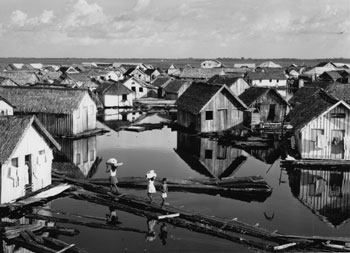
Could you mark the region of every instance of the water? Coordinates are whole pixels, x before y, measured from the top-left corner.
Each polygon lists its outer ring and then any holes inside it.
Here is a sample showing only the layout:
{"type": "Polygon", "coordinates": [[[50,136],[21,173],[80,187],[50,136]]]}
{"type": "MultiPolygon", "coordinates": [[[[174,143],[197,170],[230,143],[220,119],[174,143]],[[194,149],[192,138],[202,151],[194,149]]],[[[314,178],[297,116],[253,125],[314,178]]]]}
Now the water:
{"type": "MultiPolygon", "coordinates": [[[[273,148],[266,150],[241,150],[230,147],[225,148],[207,139],[200,139],[165,128],[157,130],[138,132],[121,131],[117,132],[112,130],[107,134],[95,137],[97,142],[87,141],[97,146],[87,148],[96,150],[96,158],[102,159],[94,173],[89,173],[95,178],[106,178],[105,163],[109,158],[114,157],[125,164],[118,169],[118,176],[144,176],[148,170],[154,169],[160,178],[164,177],[181,179],[194,178],[204,178],[208,173],[218,177],[224,173],[239,177],[246,176],[261,175],[273,189],[272,195],[260,200],[248,199],[244,201],[233,198],[190,193],[170,192],[167,201],[172,205],[206,214],[229,219],[237,218],[241,221],[251,224],[258,223],[260,227],[273,231],[277,229],[280,233],[301,235],[350,236],[350,203],[349,199],[350,187],[350,179],[349,172],[335,173],[315,171],[311,172],[299,170],[293,173],[287,173],[286,169],[281,169],[277,150],[273,148]],[[246,157],[239,164],[230,167],[237,157],[246,157]],[[331,181],[333,187],[326,186],[331,181]]],[[[254,252],[252,250],[229,241],[167,225],[167,237],[165,246],[159,238],[161,223],[154,225],[157,237],[153,242],[146,242],[147,219],[117,210],[118,217],[123,226],[141,230],[138,232],[112,231],[69,225],[64,226],[75,227],[80,231],[80,235],[72,237],[60,236],[63,241],[75,244],[91,252],[212,252],[254,252]]],[[[57,200],[52,203],[52,208],[69,212],[104,217],[109,213],[108,208],[86,202],[66,198],[57,200]]],[[[121,189],[125,192],[142,196],[146,196],[146,190],[131,190],[121,189]]],[[[109,129],[102,122],[100,126],[109,129]]],[[[156,198],[160,203],[160,194],[156,198]]]]}

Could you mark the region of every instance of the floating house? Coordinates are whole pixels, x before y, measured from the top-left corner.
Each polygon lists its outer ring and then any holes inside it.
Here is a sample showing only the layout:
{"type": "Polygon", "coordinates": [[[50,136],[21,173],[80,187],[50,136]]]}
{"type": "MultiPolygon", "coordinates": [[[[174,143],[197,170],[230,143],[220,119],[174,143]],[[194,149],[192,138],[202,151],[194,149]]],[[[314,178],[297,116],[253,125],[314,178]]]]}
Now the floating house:
{"type": "Polygon", "coordinates": [[[282,70],[278,71],[274,71],[270,72],[263,71],[255,72],[248,72],[246,76],[245,75],[245,79],[250,86],[262,87],[287,87],[287,80],[286,76],[282,70]]]}
{"type": "Polygon", "coordinates": [[[164,89],[168,84],[169,82],[173,80],[173,78],[166,76],[159,76],[150,84],[157,89],[157,97],[159,98],[163,98],[164,96],[164,89]]]}
{"type": "Polygon", "coordinates": [[[350,160],[350,106],[342,100],[339,100],[322,90],[319,90],[310,96],[306,96],[304,101],[300,100],[291,111],[288,116],[290,123],[293,127],[294,130],[295,146],[302,159],[322,159],[345,160],[350,160]]]}
{"type": "Polygon", "coordinates": [[[99,86],[95,91],[98,95],[105,108],[112,107],[131,107],[132,105],[134,96],[133,91],[128,88],[120,82],[107,81],[99,85],[99,86]]]}
{"type": "Polygon", "coordinates": [[[123,85],[132,91],[131,96],[132,96],[132,100],[141,98],[143,97],[147,97],[148,91],[149,93],[149,86],[143,81],[137,79],[133,77],[132,77],[127,80],[123,82],[123,85]]]}
{"type": "Polygon", "coordinates": [[[176,100],[190,87],[191,83],[190,81],[180,80],[171,80],[163,89],[164,94],[164,98],[168,100],[176,100]]]}
{"type": "Polygon", "coordinates": [[[177,116],[177,123],[184,127],[190,128],[198,132],[214,132],[226,130],[235,127],[243,126],[243,113],[247,107],[226,85],[211,85],[203,83],[194,83],[188,88],[176,102],[178,111],[177,116]]]}
{"type": "Polygon", "coordinates": [[[256,125],[262,124],[277,123],[281,124],[285,118],[289,111],[289,105],[287,101],[275,90],[277,89],[269,88],[252,87],[246,90],[238,97],[250,108],[245,113],[244,120],[244,124],[249,127],[253,127],[256,125]]]}
{"type": "Polygon", "coordinates": [[[223,65],[220,61],[216,60],[206,60],[202,62],[201,63],[201,68],[218,68],[223,67],[223,65]]]}
{"type": "Polygon", "coordinates": [[[179,76],[181,72],[180,68],[179,68],[174,64],[172,64],[167,70],[167,74],[171,76],[179,76]]]}
{"type": "Polygon", "coordinates": [[[214,76],[208,80],[208,83],[215,84],[223,85],[224,84],[228,87],[229,87],[232,92],[238,96],[243,93],[246,89],[250,88],[250,85],[241,77],[234,75],[216,75],[214,76]]]}
{"type": "Polygon", "coordinates": [[[90,96],[87,90],[60,88],[48,88],[26,87],[0,87],[0,95],[7,100],[14,106],[14,115],[36,115],[45,128],[54,136],[69,136],[73,137],[96,129],[96,105],[90,96]]]}
{"type": "Polygon", "coordinates": [[[60,145],[54,139],[35,116],[10,116],[6,117],[0,117],[0,160],[1,174],[0,197],[0,203],[8,203],[22,197],[27,193],[31,191],[35,191],[43,188],[51,184],[51,167],[53,156],[53,149],[60,149],[60,145]]]}

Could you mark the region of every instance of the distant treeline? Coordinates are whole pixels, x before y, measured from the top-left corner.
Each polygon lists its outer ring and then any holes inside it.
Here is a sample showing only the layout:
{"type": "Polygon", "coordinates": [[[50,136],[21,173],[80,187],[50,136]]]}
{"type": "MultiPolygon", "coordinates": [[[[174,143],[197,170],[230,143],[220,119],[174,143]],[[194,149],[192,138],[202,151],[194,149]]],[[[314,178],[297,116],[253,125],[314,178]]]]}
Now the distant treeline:
{"type": "MultiPolygon", "coordinates": [[[[179,67],[183,67],[184,65],[189,64],[195,67],[199,67],[202,61],[209,58],[185,58],[171,59],[163,58],[165,59],[157,58],[159,59],[153,58],[28,58],[12,57],[10,58],[0,58],[0,66],[6,65],[10,63],[37,63],[57,65],[63,65],[80,64],[83,62],[106,62],[111,63],[115,62],[132,63],[140,63],[140,62],[153,65],[156,67],[163,69],[167,69],[171,64],[175,64],[179,67]]],[[[321,62],[333,62],[350,63],[350,59],[344,58],[334,58],[312,59],[283,58],[259,59],[249,58],[240,58],[215,58],[228,67],[232,67],[234,63],[252,63],[259,64],[266,61],[272,61],[284,67],[287,67],[293,64],[311,66],[313,66],[321,62]]]]}

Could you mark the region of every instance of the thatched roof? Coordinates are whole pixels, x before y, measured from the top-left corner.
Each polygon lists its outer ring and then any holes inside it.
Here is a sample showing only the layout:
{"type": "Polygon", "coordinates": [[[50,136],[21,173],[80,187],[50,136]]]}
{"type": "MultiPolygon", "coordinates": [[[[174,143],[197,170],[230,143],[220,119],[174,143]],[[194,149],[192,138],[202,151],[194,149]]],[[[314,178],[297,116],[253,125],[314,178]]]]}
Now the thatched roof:
{"type": "Polygon", "coordinates": [[[350,84],[346,84],[340,83],[334,82],[336,83],[331,84],[326,91],[327,91],[327,93],[341,100],[343,100],[348,103],[350,103],[350,84]]]}
{"type": "Polygon", "coordinates": [[[216,75],[214,76],[208,80],[208,83],[217,84],[225,84],[229,87],[239,79],[241,78],[244,79],[240,76],[234,75],[216,75]]]}
{"type": "Polygon", "coordinates": [[[229,73],[245,73],[246,71],[245,69],[241,68],[184,68],[180,74],[180,78],[200,79],[208,79],[214,76],[215,75],[221,75],[229,73]]]}
{"type": "Polygon", "coordinates": [[[240,107],[246,108],[246,105],[228,89],[226,85],[220,86],[222,85],[212,85],[204,83],[194,83],[186,90],[176,102],[178,109],[184,110],[196,115],[199,114],[202,109],[211,99],[215,95],[219,92],[225,89],[235,98],[240,105],[240,107]]]}
{"type": "MultiPolygon", "coordinates": [[[[0,118],[0,163],[3,164],[13,153],[24,136],[23,136],[27,129],[32,125],[42,136],[46,140],[50,147],[58,148],[56,149],[60,150],[60,146],[55,140],[47,131],[42,125],[38,119],[34,116],[4,116],[0,118]]],[[[32,145],[36,145],[34,142],[32,145]]]]}
{"type": "Polygon", "coordinates": [[[123,95],[132,93],[133,91],[128,88],[120,82],[110,81],[106,81],[106,82],[99,84],[99,85],[96,90],[96,91],[100,96],[105,94],[107,93],[110,95],[123,95]]]}
{"type": "Polygon", "coordinates": [[[338,71],[332,70],[334,71],[327,71],[323,73],[318,77],[321,79],[327,80],[331,80],[335,81],[342,78],[342,76],[338,71]]]}
{"type": "Polygon", "coordinates": [[[0,87],[0,95],[12,103],[16,107],[15,112],[32,113],[42,113],[65,114],[69,114],[73,112],[79,105],[84,96],[88,94],[86,90],[77,89],[57,88],[48,88],[26,87],[0,87]]]}
{"type": "Polygon", "coordinates": [[[277,89],[272,88],[254,87],[250,87],[250,88],[245,90],[242,94],[239,95],[239,97],[247,106],[251,106],[254,102],[260,98],[260,97],[265,96],[269,93],[273,93],[281,103],[288,105],[288,102],[275,90],[277,89]]]}
{"type": "Polygon", "coordinates": [[[158,76],[151,84],[153,85],[151,86],[159,87],[163,87],[169,83],[172,79],[173,78],[169,77],[158,76]]]}
{"type": "Polygon", "coordinates": [[[339,102],[339,100],[327,94],[324,90],[321,89],[316,92],[310,96],[304,98],[304,101],[302,101],[293,108],[288,115],[291,124],[296,131],[300,129],[312,120],[320,115],[326,111],[335,104],[339,102]]]}
{"type": "Polygon", "coordinates": [[[12,79],[14,82],[21,86],[23,86],[27,84],[33,84],[39,82],[39,78],[38,77],[35,73],[31,72],[21,71],[7,71],[5,72],[0,72],[0,76],[12,79]]]}
{"type": "Polygon", "coordinates": [[[248,72],[245,78],[245,79],[256,80],[285,80],[287,79],[283,71],[281,70],[279,71],[273,71],[265,72],[267,71],[252,72],[248,72]]]}
{"type": "Polygon", "coordinates": [[[4,77],[0,76],[0,85],[3,86],[19,86],[18,84],[11,79],[7,77],[4,77]]]}
{"type": "Polygon", "coordinates": [[[315,87],[308,86],[304,86],[299,89],[298,90],[289,101],[288,101],[291,106],[294,107],[299,104],[300,104],[306,100],[319,90],[319,88],[315,87]]]}
{"type": "Polygon", "coordinates": [[[165,86],[164,91],[164,92],[171,93],[176,93],[176,95],[184,84],[190,83],[189,81],[179,80],[172,80],[165,86]]]}

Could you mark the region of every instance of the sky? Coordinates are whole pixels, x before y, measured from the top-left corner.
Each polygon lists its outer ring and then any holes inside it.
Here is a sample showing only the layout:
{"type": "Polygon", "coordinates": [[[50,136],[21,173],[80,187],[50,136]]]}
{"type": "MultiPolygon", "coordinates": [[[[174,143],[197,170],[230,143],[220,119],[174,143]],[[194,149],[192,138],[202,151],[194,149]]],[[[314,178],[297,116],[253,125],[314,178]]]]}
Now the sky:
{"type": "Polygon", "coordinates": [[[202,0],[62,0],[58,1],[38,0],[0,0],[0,57],[58,57],[107,58],[217,58],[221,57],[234,58],[334,58],[339,57],[350,58],[350,0],[202,0]]]}

